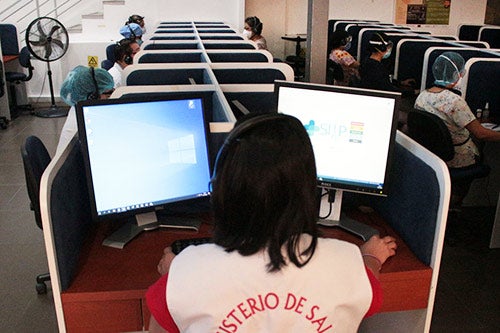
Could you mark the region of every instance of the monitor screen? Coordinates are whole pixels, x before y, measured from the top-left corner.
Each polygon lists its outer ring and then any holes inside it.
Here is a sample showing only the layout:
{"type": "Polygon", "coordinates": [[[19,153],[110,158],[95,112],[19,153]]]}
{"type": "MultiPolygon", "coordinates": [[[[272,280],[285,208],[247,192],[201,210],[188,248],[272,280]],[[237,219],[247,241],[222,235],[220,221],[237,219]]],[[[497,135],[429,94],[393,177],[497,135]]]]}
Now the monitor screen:
{"type": "Polygon", "coordinates": [[[79,135],[82,146],[84,162],[86,170],[93,216],[97,219],[119,215],[133,215],[144,212],[153,211],[165,204],[209,196],[210,167],[207,141],[208,125],[205,116],[203,98],[199,97],[177,99],[172,96],[145,100],[140,98],[87,101],[78,104],[76,109],[79,135]]]}
{"type": "Polygon", "coordinates": [[[312,143],[316,161],[318,183],[321,187],[380,195],[387,195],[390,164],[397,125],[397,116],[400,94],[396,93],[305,83],[278,81],[275,86],[278,101],[277,106],[279,112],[295,116],[304,124],[312,143]]]}

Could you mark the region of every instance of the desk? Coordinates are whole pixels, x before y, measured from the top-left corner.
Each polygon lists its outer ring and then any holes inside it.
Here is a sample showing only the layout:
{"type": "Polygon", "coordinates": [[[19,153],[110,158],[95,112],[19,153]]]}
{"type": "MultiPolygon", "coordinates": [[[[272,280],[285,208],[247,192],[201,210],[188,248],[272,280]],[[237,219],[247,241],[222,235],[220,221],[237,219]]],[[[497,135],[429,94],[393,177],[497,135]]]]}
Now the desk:
{"type": "MultiPolygon", "coordinates": [[[[143,299],[146,289],[160,277],[156,270],[156,266],[162,255],[163,248],[176,239],[181,238],[206,236],[210,234],[211,226],[207,220],[198,232],[187,231],[178,229],[163,229],[150,232],[144,232],[131,242],[122,250],[101,246],[102,241],[110,231],[102,224],[88,240],[81,254],[78,273],[70,287],[61,294],[67,332],[80,331],[130,331],[139,330],[148,325],[150,315],[143,299]]],[[[420,262],[396,234],[376,213],[366,214],[356,211],[347,215],[358,220],[376,227],[382,235],[390,234],[397,238],[398,246],[398,254],[387,261],[382,270],[380,279],[385,297],[382,311],[399,311],[425,308],[427,305],[431,281],[432,269],[420,262]]],[[[325,237],[333,237],[360,244],[361,240],[354,236],[335,228],[319,227],[325,237]]]]}
{"type": "Polygon", "coordinates": [[[3,57],[2,55],[3,63],[5,64],[18,58],[20,56],[18,55],[4,55],[3,57]]]}
{"type": "Polygon", "coordinates": [[[300,43],[307,40],[307,37],[305,37],[300,35],[292,36],[288,36],[286,35],[281,37],[283,40],[292,41],[296,42],[296,54],[295,52],[296,57],[299,57],[300,55],[301,47],[300,43]]]}

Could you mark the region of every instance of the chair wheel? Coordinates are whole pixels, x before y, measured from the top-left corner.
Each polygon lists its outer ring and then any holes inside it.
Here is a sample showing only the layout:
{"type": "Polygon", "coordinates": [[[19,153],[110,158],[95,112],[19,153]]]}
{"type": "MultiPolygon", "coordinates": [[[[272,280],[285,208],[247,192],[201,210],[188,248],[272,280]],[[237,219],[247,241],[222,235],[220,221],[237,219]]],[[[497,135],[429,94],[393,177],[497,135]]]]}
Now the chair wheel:
{"type": "Polygon", "coordinates": [[[42,294],[46,294],[47,292],[47,287],[45,283],[37,283],[36,285],[36,289],[37,293],[41,295],[42,294]]]}

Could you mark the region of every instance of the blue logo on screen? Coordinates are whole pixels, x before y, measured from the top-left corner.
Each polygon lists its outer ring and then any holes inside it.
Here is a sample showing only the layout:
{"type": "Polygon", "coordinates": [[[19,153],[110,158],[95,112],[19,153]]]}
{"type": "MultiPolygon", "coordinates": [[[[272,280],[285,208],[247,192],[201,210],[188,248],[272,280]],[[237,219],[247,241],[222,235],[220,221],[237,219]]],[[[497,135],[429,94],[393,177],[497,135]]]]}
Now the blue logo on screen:
{"type": "Polygon", "coordinates": [[[310,137],[316,135],[329,137],[334,140],[345,138],[352,143],[362,143],[363,139],[364,129],[364,122],[351,121],[348,125],[332,123],[322,123],[317,125],[314,120],[310,120],[308,124],[304,124],[305,129],[310,137]]]}

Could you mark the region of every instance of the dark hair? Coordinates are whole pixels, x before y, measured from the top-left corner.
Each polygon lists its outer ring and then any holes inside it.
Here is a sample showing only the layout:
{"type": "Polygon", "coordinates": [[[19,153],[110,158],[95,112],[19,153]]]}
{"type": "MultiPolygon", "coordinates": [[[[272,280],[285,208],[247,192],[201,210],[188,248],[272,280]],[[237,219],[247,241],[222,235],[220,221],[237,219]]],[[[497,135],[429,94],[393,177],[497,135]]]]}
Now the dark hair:
{"type": "Polygon", "coordinates": [[[253,17],[248,17],[245,19],[245,23],[247,23],[250,27],[255,35],[261,35],[263,29],[263,25],[259,18],[255,16],[251,16],[253,17]]]}
{"type": "Polygon", "coordinates": [[[370,52],[372,53],[381,52],[385,52],[390,47],[392,47],[392,42],[391,42],[386,34],[382,32],[374,32],[370,38],[368,47],[370,52]]]}
{"type": "Polygon", "coordinates": [[[129,17],[127,22],[125,23],[135,23],[140,24],[141,20],[142,22],[144,18],[145,17],[135,14],[129,17]]]}
{"type": "Polygon", "coordinates": [[[217,160],[213,180],[212,202],[214,211],[215,223],[213,241],[229,252],[236,251],[244,256],[252,255],[266,248],[271,262],[267,264],[268,271],[279,271],[286,263],[281,248],[286,244],[286,255],[298,268],[306,265],[313,255],[317,244],[318,230],[316,224],[317,211],[316,184],[316,170],[314,156],[310,140],[304,127],[296,118],[281,114],[249,114],[243,121],[239,120],[222,147],[217,160]],[[300,246],[300,237],[303,233],[310,234],[313,241],[304,249],[300,246]]]}
{"type": "Polygon", "coordinates": [[[115,48],[114,51],[114,55],[115,61],[123,61],[128,64],[132,64],[132,55],[133,49],[132,51],[131,44],[134,43],[138,43],[134,40],[124,38],[117,43],[115,48]]]}
{"type": "Polygon", "coordinates": [[[350,36],[349,33],[344,30],[337,30],[333,32],[332,37],[332,48],[335,49],[341,46],[345,46],[347,44],[347,40],[349,37],[350,36]]]}

